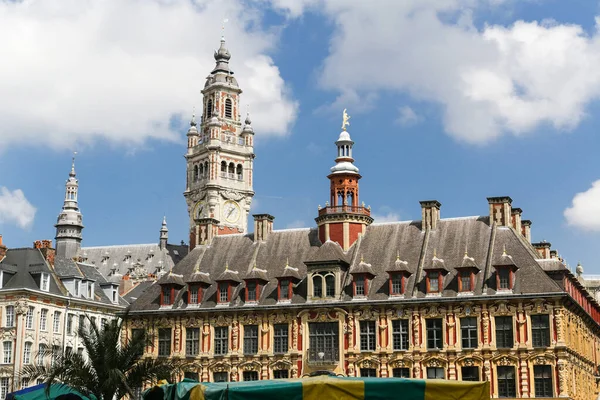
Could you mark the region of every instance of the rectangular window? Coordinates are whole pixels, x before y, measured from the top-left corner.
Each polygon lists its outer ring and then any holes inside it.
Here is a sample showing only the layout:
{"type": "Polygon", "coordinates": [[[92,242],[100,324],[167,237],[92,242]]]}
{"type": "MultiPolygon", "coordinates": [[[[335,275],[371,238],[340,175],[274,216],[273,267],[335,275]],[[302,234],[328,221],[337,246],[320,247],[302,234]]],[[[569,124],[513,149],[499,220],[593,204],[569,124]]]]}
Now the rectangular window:
{"type": "Polygon", "coordinates": [[[228,373],[226,372],[213,372],[213,381],[216,382],[228,382],[228,373]]]}
{"type": "Polygon", "coordinates": [[[258,325],[244,325],[244,355],[255,355],[258,351],[258,325]]]}
{"type": "Polygon", "coordinates": [[[97,318],[93,316],[89,319],[91,320],[91,325],[98,327],[97,326],[97,318]]]}
{"type": "Polygon", "coordinates": [[[87,285],[87,298],[90,299],[93,297],[94,288],[94,284],[92,282],[88,282],[87,285]]]}
{"type": "Polygon", "coordinates": [[[510,397],[508,398],[516,397],[515,369],[514,367],[510,366],[497,366],[498,384],[498,393],[499,397],[503,398],[510,397]]]}
{"type": "Polygon", "coordinates": [[[74,293],[75,297],[79,297],[80,295],[81,281],[77,280],[75,280],[74,283],[74,293]]]}
{"type": "Polygon", "coordinates": [[[199,328],[186,328],[186,356],[197,356],[199,352],[199,344],[200,332],[199,328]]]}
{"type": "Polygon", "coordinates": [[[49,291],[49,286],[50,278],[48,273],[41,273],[41,283],[40,287],[42,291],[49,291]]]}
{"type": "Polygon", "coordinates": [[[189,303],[192,304],[198,304],[198,295],[199,291],[197,286],[193,286],[192,288],[191,286],[190,292],[189,303]]]}
{"type": "Polygon", "coordinates": [[[215,355],[222,355],[227,354],[228,350],[228,327],[227,326],[223,327],[215,327],[214,351],[215,355]]]}
{"type": "Polygon", "coordinates": [[[445,379],[445,373],[444,368],[440,367],[427,367],[427,379],[445,379]]]}
{"type": "Polygon", "coordinates": [[[376,327],[375,321],[360,321],[360,333],[361,351],[374,351],[376,348],[376,327]]]}
{"type": "Polygon", "coordinates": [[[550,365],[534,365],[534,375],[535,397],[553,397],[552,382],[552,373],[550,365]]]}
{"type": "Polygon", "coordinates": [[[366,295],[365,284],[365,277],[363,276],[356,276],[355,281],[355,296],[364,296],[366,295]]]}
{"type": "Polygon", "coordinates": [[[461,327],[462,347],[466,349],[473,349],[478,347],[477,328],[477,318],[473,317],[466,317],[460,319],[461,327]]]}
{"type": "Polygon", "coordinates": [[[48,309],[42,309],[40,315],[40,330],[42,331],[46,331],[47,327],[47,323],[48,309]]]}
{"type": "Polygon", "coordinates": [[[500,268],[497,270],[498,282],[498,290],[507,290],[512,289],[510,283],[510,270],[506,268],[500,268]]]}
{"type": "Polygon", "coordinates": [[[162,292],[163,305],[171,305],[171,288],[169,287],[163,287],[162,292]]]}
{"type": "Polygon", "coordinates": [[[68,334],[72,334],[73,332],[73,323],[74,315],[72,314],[68,314],[67,319],[67,332],[68,334]]]}
{"type": "Polygon", "coordinates": [[[442,323],[442,319],[426,319],[427,341],[427,349],[443,349],[442,323]]]}
{"type": "Polygon", "coordinates": [[[6,313],[5,322],[5,326],[8,327],[12,327],[14,326],[14,322],[15,314],[14,306],[6,306],[5,309],[6,313]]]}
{"type": "Polygon", "coordinates": [[[289,375],[289,371],[287,370],[274,370],[273,373],[274,379],[288,379],[289,375]]]}
{"type": "Polygon", "coordinates": [[[257,381],[258,379],[258,372],[256,371],[243,371],[243,380],[246,381],[257,381]]]}
{"type": "Polygon", "coordinates": [[[374,368],[361,368],[360,371],[360,376],[363,377],[377,377],[376,369],[374,368]]]}
{"type": "Polygon", "coordinates": [[[392,373],[393,373],[393,377],[398,378],[410,378],[410,372],[409,368],[404,368],[393,368],[392,373]]]}
{"type": "Polygon", "coordinates": [[[78,328],[81,329],[85,328],[85,319],[86,319],[85,315],[80,315],[79,317],[79,321],[78,328]]]}
{"type": "MultiPolygon", "coordinates": [[[[143,329],[137,328],[139,329],[132,329],[131,332],[131,340],[136,340],[136,338],[140,337],[144,337],[145,333],[145,330],[143,329]]],[[[140,348],[137,354],[141,357],[143,355],[144,349],[145,348],[140,348]]]]}
{"type": "Polygon", "coordinates": [[[219,303],[225,303],[229,301],[228,291],[229,289],[229,284],[227,283],[219,283],[218,287],[219,303]]]}
{"type": "Polygon", "coordinates": [[[191,379],[195,381],[199,382],[199,374],[196,372],[189,371],[185,371],[184,374],[184,378],[187,379],[191,379]]]}
{"type": "Polygon", "coordinates": [[[281,279],[280,282],[280,295],[279,299],[282,300],[286,300],[290,299],[290,281],[286,279],[281,279]]]}
{"type": "Polygon", "coordinates": [[[472,277],[472,273],[470,272],[465,271],[461,271],[460,276],[460,282],[461,286],[460,291],[463,292],[469,292],[473,291],[471,283],[472,277]]]}
{"type": "Polygon", "coordinates": [[[30,342],[26,342],[24,343],[23,360],[23,364],[29,364],[31,363],[31,359],[32,343],[30,342]]]}
{"type": "Polygon", "coordinates": [[[394,295],[402,294],[403,292],[403,288],[402,283],[403,279],[403,275],[398,273],[394,273],[391,278],[391,294],[394,295]]]}
{"type": "Polygon", "coordinates": [[[408,319],[400,319],[392,321],[393,335],[393,350],[408,350],[409,342],[409,336],[408,319]]]}
{"type": "Polygon", "coordinates": [[[30,382],[31,381],[27,378],[23,378],[21,382],[22,386],[22,388],[25,388],[29,386],[30,382]]]}
{"type": "Polygon", "coordinates": [[[288,324],[275,324],[274,327],[274,353],[279,354],[283,354],[288,352],[288,334],[289,330],[288,328],[288,324]]]}
{"type": "Polygon", "coordinates": [[[549,316],[544,314],[540,315],[531,315],[532,335],[532,341],[533,347],[546,347],[550,346],[550,337],[549,316]]]}
{"type": "Polygon", "coordinates": [[[513,325],[512,316],[496,316],[495,319],[496,344],[497,348],[512,348],[514,344],[513,333],[513,325]]]}
{"type": "Polygon", "coordinates": [[[9,392],[9,384],[10,382],[8,377],[3,377],[1,378],[0,379],[0,399],[4,400],[9,392]]]}
{"type": "Polygon", "coordinates": [[[317,323],[309,323],[309,362],[314,363],[336,363],[339,359],[339,345],[338,340],[339,336],[338,332],[339,326],[337,322],[321,322],[317,323]]]}
{"type": "Polygon", "coordinates": [[[428,285],[428,293],[437,293],[440,291],[439,272],[437,271],[432,271],[427,273],[428,285]]]}
{"type": "Polygon", "coordinates": [[[3,343],[3,364],[8,364],[12,363],[12,342],[10,341],[6,341],[4,342],[3,343]]]}
{"type": "Polygon", "coordinates": [[[247,301],[256,301],[257,299],[257,287],[256,282],[248,282],[247,285],[247,301]]]}
{"type": "Polygon", "coordinates": [[[57,311],[57,312],[54,313],[53,324],[53,332],[55,333],[59,333],[60,331],[60,323],[61,313],[57,311]]]}
{"type": "Polygon", "coordinates": [[[26,329],[33,329],[33,324],[35,308],[31,306],[27,308],[29,309],[28,310],[26,316],[26,329]]]}
{"type": "Polygon", "coordinates": [[[479,367],[475,366],[463,366],[461,369],[462,380],[465,381],[479,381],[479,367]]]}
{"type": "Polygon", "coordinates": [[[107,323],[107,319],[105,318],[101,318],[101,327],[104,328],[107,323]]]}
{"type": "Polygon", "coordinates": [[[171,328],[159,328],[158,333],[158,355],[163,357],[170,356],[171,352],[171,328]]]}

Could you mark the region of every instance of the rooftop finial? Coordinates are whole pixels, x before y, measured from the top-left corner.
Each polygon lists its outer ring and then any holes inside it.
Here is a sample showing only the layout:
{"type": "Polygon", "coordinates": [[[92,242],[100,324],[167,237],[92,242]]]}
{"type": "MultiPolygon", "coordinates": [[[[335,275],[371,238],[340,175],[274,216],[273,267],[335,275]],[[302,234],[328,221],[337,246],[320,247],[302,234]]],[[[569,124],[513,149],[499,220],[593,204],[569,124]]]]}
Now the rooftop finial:
{"type": "Polygon", "coordinates": [[[228,270],[229,270],[228,261],[226,261],[226,264],[225,269],[228,270]]]}
{"type": "Polygon", "coordinates": [[[361,263],[364,262],[364,257],[362,253],[361,254],[361,260],[360,261],[361,263]]]}
{"type": "Polygon", "coordinates": [[[466,246],[465,244],[465,250],[464,257],[467,258],[468,256],[467,244],[466,246]]]}
{"type": "Polygon", "coordinates": [[[190,126],[196,126],[195,113],[195,106],[193,106],[193,111],[192,118],[190,122],[190,126]]]}
{"type": "Polygon", "coordinates": [[[342,130],[345,131],[347,126],[350,125],[349,120],[351,118],[347,113],[347,109],[344,109],[343,112],[343,117],[342,130]]]}
{"type": "Polygon", "coordinates": [[[221,41],[225,41],[225,37],[224,33],[225,29],[225,23],[229,22],[228,21],[228,20],[226,17],[224,20],[223,18],[222,25],[222,30],[221,41]]]}
{"type": "Polygon", "coordinates": [[[71,171],[69,175],[72,177],[74,177],[76,176],[75,169],[75,158],[77,154],[77,151],[74,151],[73,153],[72,162],[72,166],[71,171]]]}
{"type": "Polygon", "coordinates": [[[289,257],[286,257],[286,267],[290,266],[289,265],[289,257]]]}
{"type": "Polygon", "coordinates": [[[503,254],[501,255],[505,256],[507,255],[506,250],[506,246],[507,245],[503,244],[503,254]]]}
{"type": "Polygon", "coordinates": [[[434,252],[433,257],[436,258],[437,258],[437,248],[434,248],[434,252]]]}
{"type": "Polygon", "coordinates": [[[397,255],[396,260],[400,260],[399,254],[399,250],[397,250],[397,255]]]}

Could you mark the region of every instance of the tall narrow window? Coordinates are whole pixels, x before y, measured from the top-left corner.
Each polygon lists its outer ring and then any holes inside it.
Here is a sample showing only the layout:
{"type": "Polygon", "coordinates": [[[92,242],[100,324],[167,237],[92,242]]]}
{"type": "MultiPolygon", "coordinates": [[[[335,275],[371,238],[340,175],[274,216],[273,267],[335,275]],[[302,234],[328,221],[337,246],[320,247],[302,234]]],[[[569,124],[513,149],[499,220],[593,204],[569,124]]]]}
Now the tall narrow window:
{"type": "Polygon", "coordinates": [[[532,335],[532,341],[533,347],[546,347],[550,346],[550,335],[549,316],[544,314],[540,315],[531,315],[532,335]]]}
{"type": "Polygon", "coordinates": [[[199,287],[197,286],[192,286],[190,287],[189,298],[189,303],[192,304],[198,304],[199,302],[199,287]]]}
{"type": "Polygon", "coordinates": [[[473,290],[472,285],[472,279],[473,273],[470,271],[460,271],[460,281],[459,279],[460,286],[459,291],[462,292],[470,292],[473,290]]]}
{"type": "Polygon", "coordinates": [[[171,288],[167,286],[166,286],[162,288],[162,300],[163,300],[162,304],[165,305],[171,305],[171,288]]]}
{"type": "Polygon", "coordinates": [[[35,308],[31,306],[29,306],[27,311],[26,318],[26,329],[33,329],[33,324],[35,308]]]}
{"type": "Polygon", "coordinates": [[[49,291],[49,287],[50,277],[48,273],[41,273],[41,280],[40,289],[43,291],[49,291]]]}
{"type": "Polygon", "coordinates": [[[219,303],[225,303],[229,301],[229,283],[225,282],[222,282],[218,284],[218,297],[219,303]]]}
{"type": "Polygon", "coordinates": [[[440,291],[440,275],[439,271],[429,271],[427,274],[427,292],[430,293],[439,293],[440,291]]]}
{"type": "Polygon", "coordinates": [[[225,102],[225,117],[228,118],[232,118],[232,103],[231,99],[226,99],[225,102]]]}
{"type": "Polygon", "coordinates": [[[290,283],[292,283],[287,279],[281,279],[279,283],[280,287],[279,288],[279,300],[289,300],[291,297],[290,293],[291,291],[291,287],[290,283]]]}
{"type": "Polygon", "coordinates": [[[256,301],[257,299],[257,286],[256,282],[251,281],[247,283],[247,289],[246,287],[247,293],[247,301],[252,302],[256,301]]]}
{"type": "Polygon", "coordinates": [[[206,116],[207,118],[211,118],[212,117],[213,109],[213,103],[212,99],[210,99],[207,101],[206,110],[206,116]]]}
{"type": "Polygon", "coordinates": [[[24,343],[23,358],[23,364],[29,364],[31,363],[31,359],[32,343],[30,342],[26,342],[24,343]]]}
{"type": "Polygon", "coordinates": [[[514,367],[510,366],[497,366],[498,386],[498,393],[499,397],[503,398],[510,397],[508,398],[516,397],[515,369],[514,367]]]}
{"type": "Polygon", "coordinates": [[[8,377],[3,377],[1,378],[0,379],[0,399],[5,399],[7,396],[9,390],[9,386],[10,382],[8,377]]]}
{"type": "Polygon", "coordinates": [[[243,169],[241,164],[238,164],[236,170],[237,179],[239,180],[243,180],[243,169]]]}
{"type": "Polygon", "coordinates": [[[258,325],[244,325],[244,355],[255,355],[258,351],[258,325]]]}
{"type": "Polygon", "coordinates": [[[552,373],[550,365],[534,365],[534,375],[535,397],[553,397],[552,378],[552,373]]]}
{"type": "Polygon", "coordinates": [[[495,328],[496,336],[496,344],[497,348],[511,348],[514,346],[513,331],[513,327],[512,316],[497,316],[495,319],[496,330],[495,328]]]}
{"type": "Polygon", "coordinates": [[[85,323],[85,319],[86,319],[85,315],[81,315],[80,314],[79,319],[78,329],[85,329],[86,324],[85,323]]]}
{"type": "Polygon", "coordinates": [[[375,321],[360,321],[360,328],[361,336],[360,334],[361,347],[361,351],[374,351],[376,348],[376,327],[375,321]]]}
{"type": "Polygon", "coordinates": [[[72,334],[73,332],[73,323],[74,315],[72,314],[68,314],[67,319],[67,332],[68,334],[72,334]]]}
{"type": "Polygon", "coordinates": [[[170,356],[171,352],[171,328],[159,328],[158,337],[158,356],[165,357],[170,356]]]}
{"type": "Polygon", "coordinates": [[[288,349],[288,324],[274,324],[274,353],[278,354],[282,354],[287,353],[288,349]]]}
{"type": "Polygon", "coordinates": [[[442,324],[442,319],[426,319],[427,341],[427,349],[443,349],[442,324]]]}
{"type": "Polygon", "coordinates": [[[409,320],[405,319],[392,320],[393,334],[393,346],[394,350],[408,350],[409,340],[409,336],[408,321],[409,320]]]}
{"type": "Polygon", "coordinates": [[[199,352],[199,341],[200,335],[199,328],[186,328],[186,356],[191,357],[197,356],[199,352]]]}
{"type": "Polygon", "coordinates": [[[331,274],[330,274],[325,277],[326,293],[326,297],[334,297],[335,295],[335,277],[331,274]]]}
{"type": "Polygon", "coordinates": [[[320,274],[315,274],[313,277],[313,296],[317,298],[319,298],[323,297],[322,284],[323,286],[323,278],[320,274]]]}
{"type": "Polygon", "coordinates": [[[512,289],[511,280],[511,273],[510,269],[506,268],[498,268],[497,271],[497,282],[498,290],[508,290],[512,289]]]}
{"type": "Polygon", "coordinates": [[[472,349],[477,348],[478,341],[477,334],[477,318],[473,317],[466,317],[460,319],[461,327],[462,347],[466,349],[472,349]]]}
{"type": "Polygon", "coordinates": [[[14,326],[14,322],[15,314],[14,306],[6,306],[5,309],[6,314],[5,321],[5,326],[8,327],[12,327],[14,326]]]}
{"type": "MultiPolygon", "coordinates": [[[[136,341],[141,340],[145,342],[147,341],[147,338],[144,329],[135,329],[135,328],[131,330],[131,340],[136,341]]],[[[138,349],[137,354],[140,358],[143,355],[145,346],[138,349]]]]}
{"type": "Polygon", "coordinates": [[[45,354],[47,350],[47,348],[46,344],[42,343],[40,343],[38,347],[37,361],[37,365],[41,367],[44,363],[45,354]]]}
{"type": "Polygon", "coordinates": [[[462,366],[461,369],[462,380],[465,381],[479,381],[479,367],[475,366],[462,366]]]}
{"type": "Polygon", "coordinates": [[[427,379],[445,379],[445,373],[444,368],[440,367],[427,367],[427,379]]]}
{"type": "Polygon", "coordinates": [[[364,276],[362,275],[357,275],[354,282],[355,286],[355,296],[365,296],[366,294],[366,281],[364,276]]]}
{"type": "Polygon", "coordinates": [[[48,309],[42,309],[40,313],[40,330],[42,331],[46,331],[47,327],[47,323],[48,309]]]}
{"type": "Polygon", "coordinates": [[[394,273],[391,275],[390,282],[390,294],[393,295],[399,295],[404,293],[403,282],[403,274],[399,273],[394,273]]]}
{"type": "Polygon", "coordinates": [[[8,364],[12,363],[12,349],[13,345],[12,341],[4,341],[3,344],[3,364],[8,364]]]}
{"type": "Polygon", "coordinates": [[[222,355],[227,354],[228,350],[228,327],[215,327],[214,351],[215,355],[222,355]]]}
{"type": "Polygon", "coordinates": [[[51,366],[55,366],[58,360],[60,352],[60,346],[56,345],[53,345],[52,347],[51,360],[50,362],[51,366]]]}
{"type": "Polygon", "coordinates": [[[93,297],[94,287],[94,283],[89,281],[88,280],[87,287],[87,297],[88,299],[92,299],[93,297]]]}

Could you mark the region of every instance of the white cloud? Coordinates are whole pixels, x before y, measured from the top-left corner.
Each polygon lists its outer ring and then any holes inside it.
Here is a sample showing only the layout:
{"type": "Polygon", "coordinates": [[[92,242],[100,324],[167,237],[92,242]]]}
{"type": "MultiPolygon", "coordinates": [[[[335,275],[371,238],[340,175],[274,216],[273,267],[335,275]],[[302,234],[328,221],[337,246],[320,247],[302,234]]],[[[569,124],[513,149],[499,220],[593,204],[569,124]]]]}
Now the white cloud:
{"type": "Polygon", "coordinates": [[[418,100],[428,100],[442,105],[445,131],[459,140],[471,143],[485,143],[505,134],[520,135],[529,133],[543,125],[550,125],[559,130],[571,130],[585,117],[587,104],[600,96],[600,28],[588,34],[578,25],[543,22],[516,21],[510,26],[487,25],[480,30],[471,22],[479,7],[494,7],[506,2],[495,0],[482,1],[468,0],[379,0],[379,7],[362,0],[327,0],[315,6],[316,0],[273,0],[279,8],[288,6],[288,15],[299,16],[307,8],[321,12],[334,21],[334,33],[330,43],[330,53],[324,62],[320,76],[322,86],[354,100],[372,96],[374,91],[408,93],[418,100]]]}
{"type": "Polygon", "coordinates": [[[30,228],[35,218],[36,209],[26,198],[22,190],[16,189],[12,191],[5,187],[0,187],[0,224],[7,223],[15,224],[21,228],[24,229],[30,228]]]}
{"type": "Polygon", "coordinates": [[[0,41],[0,53],[6,62],[0,63],[0,118],[0,138],[5,146],[13,143],[49,145],[58,148],[73,148],[75,142],[86,144],[99,137],[118,143],[140,144],[149,138],[180,141],[185,132],[170,126],[172,115],[181,115],[188,120],[194,105],[199,107],[205,78],[214,66],[213,50],[219,46],[222,18],[230,19],[226,26],[227,44],[232,55],[231,66],[242,89],[242,115],[246,104],[251,105],[253,125],[258,138],[265,135],[286,135],[296,116],[297,103],[292,100],[278,69],[267,54],[277,44],[274,35],[260,28],[261,13],[243,0],[150,0],[146,1],[132,0],[25,0],[16,2],[0,2],[0,37],[8,39],[0,41]]]}
{"type": "Polygon", "coordinates": [[[577,193],[572,200],[572,206],[564,210],[564,215],[569,225],[572,225],[586,230],[595,231],[600,231],[600,180],[594,181],[591,188],[584,192],[577,193]]]}
{"type": "Polygon", "coordinates": [[[371,214],[371,216],[374,220],[374,223],[382,223],[395,222],[400,221],[400,217],[399,214],[391,211],[390,212],[379,214],[371,214]]]}
{"type": "Polygon", "coordinates": [[[304,221],[300,220],[295,220],[287,224],[285,229],[293,229],[306,227],[306,223],[304,221]]]}
{"type": "Polygon", "coordinates": [[[396,121],[399,125],[408,126],[413,125],[419,122],[422,118],[409,106],[403,106],[399,108],[399,115],[396,121]]]}

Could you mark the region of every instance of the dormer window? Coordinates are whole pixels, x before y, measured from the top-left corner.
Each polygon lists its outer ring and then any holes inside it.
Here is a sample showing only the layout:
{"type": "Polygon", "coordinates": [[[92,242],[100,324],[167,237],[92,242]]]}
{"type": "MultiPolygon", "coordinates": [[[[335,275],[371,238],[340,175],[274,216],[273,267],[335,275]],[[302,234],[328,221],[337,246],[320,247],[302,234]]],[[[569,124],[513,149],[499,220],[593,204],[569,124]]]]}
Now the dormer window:
{"type": "Polygon", "coordinates": [[[193,285],[189,287],[188,296],[188,303],[191,304],[199,304],[202,298],[202,296],[203,292],[201,287],[197,285],[193,285]]]}
{"type": "Polygon", "coordinates": [[[473,290],[474,282],[474,275],[472,271],[460,271],[459,274],[459,278],[458,282],[459,288],[459,292],[472,292],[473,290]]]}
{"type": "Polygon", "coordinates": [[[289,260],[286,260],[286,264],[284,268],[282,273],[278,276],[278,286],[277,291],[278,297],[278,301],[288,302],[292,300],[293,294],[293,288],[294,284],[299,282],[301,279],[298,269],[289,265],[289,260]]]}
{"type": "Polygon", "coordinates": [[[442,277],[441,271],[428,271],[427,274],[427,293],[438,293],[441,291],[442,277]]]}
{"type": "Polygon", "coordinates": [[[313,298],[334,298],[336,290],[335,283],[336,280],[333,272],[327,271],[320,271],[312,275],[313,291],[313,298]]]}
{"type": "Polygon", "coordinates": [[[390,295],[400,295],[404,294],[405,290],[406,282],[406,278],[405,273],[395,272],[394,273],[390,273],[390,277],[389,284],[390,295]]]}
{"type": "Polygon", "coordinates": [[[162,288],[161,297],[161,305],[171,305],[172,303],[173,293],[173,287],[171,286],[165,286],[162,288]]]}
{"type": "Polygon", "coordinates": [[[226,264],[225,269],[219,276],[215,281],[217,282],[217,304],[225,304],[231,302],[233,290],[235,286],[242,282],[238,275],[239,275],[238,271],[230,270],[228,264],[226,264]]]}
{"type": "Polygon", "coordinates": [[[458,289],[459,293],[466,293],[468,294],[473,292],[475,285],[475,276],[480,270],[478,266],[473,257],[469,257],[466,250],[461,266],[457,267],[458,273],[457,280],[458,278],[458,289]]]}
{"type": "Polygon", "coordinates": [[[78,297],[80,296],[81,288],[81,281],[77,279],[75,279],[74,282],[74,296],[78,297]]]}
{"type": "Polygon", "coordinates": [[[423,268],[426,270],[426,294],[438,294],[442,292],[444,288],[443,285],[443,279],[445,274],[449,272],[445,265],[444,260],[437,257],[435,248],[434,250],[434,254],[430,264],[423,268]]]}
{"type": "Polygon", "coordinates": [[[278,299],[281,300],[290,300],[292,296],[292,282],[288,279],[281,279],[279,280],[278,291],[278,299]]]}
{"type": "Polygon", "coordinates": [[[513,274],[511,270],[507,267],[496,267],[497,290],[512,290],[513,286],[513,274]]]}
{"type": "Polygon", "coordinates": [[[255,264],[254,266],[244,279],[246,287],[245,294],[245,302],[256,302],[260,300],[262,289],[263,286],[268,283],[267,271],[259,268],[255,264]]]}
{"type": "Polygon", "coordinates": [[[227,282],[220,282],[218,286],[218,303],[228,303],[230,300],[230,284],[227,282]]]}
{"type": "Polygon", "coordinates": [[[354,292],[354,296],[358,297],[362,297],[367,296],[368,292],[368,280],[366,276],[362,274],[360,275],[356,275],[354,280],[353,283],[354,292]]]}
{"type": "Polygon", "coordinates": [[[232,103],[231,99],[226,99],[225,102],[225,117],[228,118],[232,118],[232,103]]]}
{"type": "Polygon", "coordinates": [[[94,283],[88,281],[87,288],[87,297],[88,299],[92,299],[94,294],[94,283]]]}
{"type": "Polygon", "coordinates": [[[49,291],[50,277],[48,273],[41,272],[40,285],[40,289],[43,291],[49,291]]]}
{"type": "Polygon", "coordinates": [[[246,288],[246,301],[249,302],[255,302],[259,296],[258,294],[259,290],[259,286],[256,282],[252,281],[247,283],[246,288]]]}

